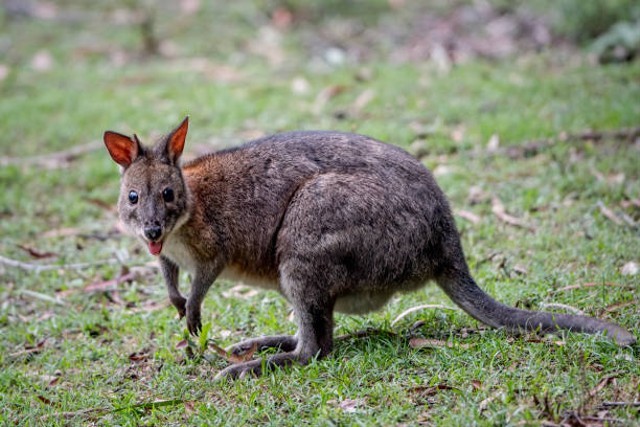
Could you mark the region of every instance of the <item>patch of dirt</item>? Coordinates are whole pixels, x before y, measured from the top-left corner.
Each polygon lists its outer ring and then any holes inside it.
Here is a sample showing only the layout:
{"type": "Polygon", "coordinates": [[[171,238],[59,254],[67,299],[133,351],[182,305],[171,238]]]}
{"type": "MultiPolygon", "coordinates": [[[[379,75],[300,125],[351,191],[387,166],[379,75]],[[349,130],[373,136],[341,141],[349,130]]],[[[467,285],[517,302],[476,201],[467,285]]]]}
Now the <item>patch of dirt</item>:
{"type": "MultiPolygon", "coordinates": [[[[364,62],[380,54],[395,62],[408,62],[432,60],[445,67],[449,64],[462,62],[477,58],[500,59],[527,52],[542,50],[551,46],[571,48],[569,43],[553,35],[549,25],[544,18],[522,7],[511,9],[501,10],[484,1],[477,1],[472,3],[443,9],[401,2],[387,13],[380,14],[375,25],[367,25],[357,16],[331,16],[320,21],[313,28],[301,28],[303,46],[314,55],[322,57],[326,62],[337,62],[344,60],[364,62]]],[[[300,26],[304,27],[305,23],[299,22],[300,26]]]]}

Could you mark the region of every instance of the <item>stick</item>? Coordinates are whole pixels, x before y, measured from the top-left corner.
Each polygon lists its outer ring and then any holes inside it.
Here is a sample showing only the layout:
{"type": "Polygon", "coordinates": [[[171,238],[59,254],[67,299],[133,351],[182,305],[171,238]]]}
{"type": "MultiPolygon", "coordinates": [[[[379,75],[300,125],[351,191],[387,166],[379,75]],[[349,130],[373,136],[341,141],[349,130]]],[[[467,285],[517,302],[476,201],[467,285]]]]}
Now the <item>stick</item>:
{"type": "Polygon", "coordinates": [[[52,167],[60,166],[60,164],[68,162],[79,156],[99,149],[103,145],[98,141],[93,141],[86,144],[74,146],[66,150],[61,151],[48,154],[29,157],[0,157],[0,166],[20,165],[27,166],[39,166],[52,167]]]}
{"type": "Polygon", "coordinates": [[[94,267],[102,265],[120,264],[118,260],[103,260],[92,263],[59,264],[36,264],[23,262],[7,258],[0,255],[0,265],[3,265],[17,268],[22,270],[34,272],[38,274],[44,271],[59,270],[59,269],[66,270],[80,270],[94,267]]]}

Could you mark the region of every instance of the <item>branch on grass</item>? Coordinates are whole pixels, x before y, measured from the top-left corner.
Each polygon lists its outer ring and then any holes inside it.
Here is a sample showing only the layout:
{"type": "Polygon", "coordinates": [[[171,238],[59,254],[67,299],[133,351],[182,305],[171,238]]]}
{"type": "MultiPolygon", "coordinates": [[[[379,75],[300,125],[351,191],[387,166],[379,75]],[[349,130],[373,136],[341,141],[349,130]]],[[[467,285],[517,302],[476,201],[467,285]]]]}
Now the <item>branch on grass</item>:
{"type": "Polygon", "coordinates": [[[633,142],[640,137],[640,127],[633,127],[607,131],[586,130],[581,132],[569,133],[563,132],[556,136],[550,138],[526,141],[517,146],[506,147],[493,150],[488,154],[495,155],[505,155],[510,158],[515,159],[525,157],[531,157],[536,155],[545,148],[548,148],[560,142],[573,142],[596,141],[609,140],[628,141],[633,142]]]}
{"type": "Polygon", "coordinates": [[[79,270],[91,268],[103,265],[108,265],[119,264],[119,261],[114,259],[108,260],[103,260],[91,263],[56,264],[38,264],[23,262],[0,256],[0,265],[3,265],[27,271],[34,272],[38,274],[45,271],[60,270],[79,270]]]}
{"type": "Polygon", "coordinates": [[[507,213],[504,206],[498,197],[493,197],[492,202],[492,211],[495,216],[501,221],[509,225],[524,228],[530,231],[535,232],[535,228],[522,219],[513,216],[507,213]]]}
{"type": "Polygon", "coordinates": [[[408,315],[414,312],[427,309],[455,310],[457,308],[442,305],[434,304],[428,304],[424,305],[421,305],[409,308],[403,312],[394,319],[391,324],[392,328],[396,324],[402,319],[408,315]]]}
{"type": "Polygon", "coordinates": [[[577,308],[565,304],[555,303],[544,303],[540,305],[542,310],[543,309],[554,308],[565,310],[573,313],[577,315],[585,315],[585,313],[581,310],[577,308]]]}
{"type": "Polygon", "coordinates": [[[69,149],[47,154],[28,157],[10,157],[4,156],[0,157],[0,166],[9,166],[13,165],[22,166],[37,166],[49,169],[54,169],[64,167],[74,160],[83,155],[100,149],[103,144],[99,141],[93,141],[86,144],[74,146],[69,149]]]}

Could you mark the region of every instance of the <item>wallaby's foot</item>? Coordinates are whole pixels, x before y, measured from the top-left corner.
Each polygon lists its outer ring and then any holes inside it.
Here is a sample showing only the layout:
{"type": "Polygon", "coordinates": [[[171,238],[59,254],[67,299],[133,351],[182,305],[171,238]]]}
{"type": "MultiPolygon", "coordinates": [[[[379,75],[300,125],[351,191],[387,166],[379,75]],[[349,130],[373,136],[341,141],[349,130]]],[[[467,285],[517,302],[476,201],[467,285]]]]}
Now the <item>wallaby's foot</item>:
{"type": "Polygon", "coordinates": [[[232,346],[227,349],[228,352],[236,356],[240,356],[250,351],[261,351],[270,348],[277,348],[282,352],[292,352],[296,347],[298,341],[295,336],[287,335],[280,335],[276,336],[267,336],[245,340],[232,346]]]}
{"type": "Polygon", "coordinates": [[[271,370],[278,367],[288,366],[294,363],[298,363],[302,365],[308,364],[311,360],[313,356],[303,355],[296,351],[291,352],[282,353],[263,359],[259,359],[232,365],[219,372],[213,380],[245,378],[247,375],[260,376],[266,370],[271,370]]]}

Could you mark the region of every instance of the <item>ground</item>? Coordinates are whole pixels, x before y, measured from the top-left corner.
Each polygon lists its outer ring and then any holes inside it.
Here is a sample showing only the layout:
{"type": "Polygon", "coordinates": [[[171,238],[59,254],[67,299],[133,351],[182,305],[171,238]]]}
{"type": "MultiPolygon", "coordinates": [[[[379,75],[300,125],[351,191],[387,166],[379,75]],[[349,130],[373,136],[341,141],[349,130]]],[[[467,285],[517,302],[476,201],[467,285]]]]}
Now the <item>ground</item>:
{"type": "Polygon", "coordinates": [[[192,119],[185,156],[190,157],[269,133],[297,129],[336,129],[362,133],[406,148],[431,168],[453,206],[470,267],[480,285],[499,300],[519,307],[583,313],[619,323],[640,337],[638,298],[640,195],[640,63],[600,65],[585,47],[564,38],[534,10],[505,11],[491,2],[435,2],[427,7],[402,1],[326,2],[312,7],[297,1],[240,1],[223,4],[184,0],[177,2],[124,1],[89,7],[81,2],[5,2],[0,43],[0,418],[3,424],[38,425],[454,425],[638,425],[640,382],[638,347],[618,348],[603,337],[574,334],[514,336],[482,326],[456,308],[436,286],[395,298],[383,311],[367,316],[336,316],[336,351],[326,359],[231,383],[213,383],[213,376],[230,363],[217,348],[260,334],[294,333],[287,303],[278,295],[223,280],[212,288],[203,308],[206,333],[199,339],[186,339],[184,322],[177,319],[151,256],[119,227],[114,207],[118,192],[118,170],[102,147],[101,136],[106,129],[138,134],[146,143],[177,125],[186,114],[192,119]]]}

